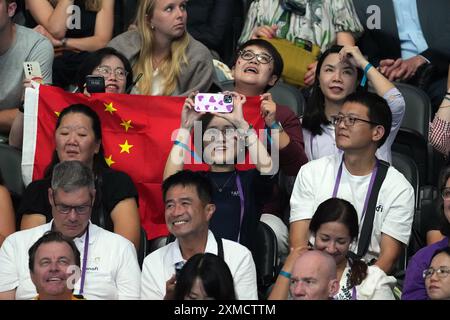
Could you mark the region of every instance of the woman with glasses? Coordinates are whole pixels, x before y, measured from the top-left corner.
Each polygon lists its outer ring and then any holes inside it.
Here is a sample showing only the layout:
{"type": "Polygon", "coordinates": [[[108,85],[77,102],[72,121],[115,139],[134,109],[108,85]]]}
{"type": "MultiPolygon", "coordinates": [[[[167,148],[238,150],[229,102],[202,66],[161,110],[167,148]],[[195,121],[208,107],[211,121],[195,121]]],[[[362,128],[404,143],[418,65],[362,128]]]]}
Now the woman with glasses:
{"type": "MultiPolygon", "coordinates": [[[[392,113],[392,127],[386,142],[378,149],[376,155],[378,159],[391,162],[391,147],[398,131],[405,111],[405,102],[399,90],[363,57],[358,47],[342,46],[333,46],[322,54],[318,61],[314,84],[303,115],[302,124],[305,143],[305,151],[309,160],[317,159],[340,152],[336,146],[335,137],[335,130],[332,117],[339,113],[345,98],[353,92],[366,89],[366,83],[370,83],[376,93],[387,101],[392,113]]],[[[345,120],[350,127],[356,122],[345,120]]]]}
{"type": "Polygon", "coordinates": [[[441,170],[439,181],[439,188],[441,195],[436,207],[439,209],[441,218],[440,231],[445,237],[441,240],[425,247],[421,249],[411,258],[407,268],[405,280],[403,288],[402,299],[407,300],[424,300],[430,298],[427,293],[423,276],[423,271],[430,267],[432,258],[438,250],[444,249],[450,245],[449,237],[450,235],[450,166],[447,166],[441,170]]]}
{"type": "Polygon", "coordinates": [[[79,92],[86,92],[86,76],[91,75],[100,76],[105,79],[105,93],[126,93],[128,88],[133,83],[133,74],[131,66],[128,60],[123,54],[112,48],[106,47],[89,54],[83,62],[78,70],[77,79],[77,84],[79,92]]]}
{"type": "MultiPolygon", "coordinates": [[[[337,271],[337,278],[339,282],[339,290],[333,299],[340,300],[393,300],[394,298],[391,287],[396,284],[396,279],[388,275],[376,265],[368,266],[364,261],[356,259],[351,249],[358,237],[359,230],[357,213],[353,205],[348,201],[337,198],[330,198],[319,205],[310,222],[309,230],[314,237],[314,249],[326,252],[332,256],[336,263],[337,271]]],[[[308,248],[298,248],[290,253],[278,277],[269,299],[274,300],[287,299],[291,273],[296,259],[308,248]]]]}
{"type": "Polygon", "coordinates": [[[115,37],[108,45],[121,52],[130,60],[135,74],[143,74],[142,78],[132,92],[137,94],[173,96],[186,95],[195,90],[207,93],[213,81],[213,65],[211,53],[205,46],[190,36],[186,31],[187,14],[186,9],[186,0],[141,0],[139,4],[136,19],[136,30],[131,30],[115,37]]]}
{"type": "MultiPolygon", "coordinates": [[[[61,161],[79,160],[92,169],[95,175],[96,187],[96,195],[93,207],[91,221],[95,224],[105,229],[119,234],[133,242],[136,248],[139,248],[140,230],[140,219],[138,211],[138,196],[137,191],[130,177],[125,173],[110,169],[106,163],[102,142],[101,122],[98,116],[88,105],[76,104],[67,107],[61,112],[56,123],[55,136],[55,149],[52,160],[46,170],[44,179],[34,181],[28,185],[23,195],[21,204],[18,213],[22,218],[21,223],[21,229],[28,229],[49,222],[52,218],[48,192],[51,180],[51,174],[54,166],[61,161]]],[[[78,211],[84,209],[78,207],[78,211]]]]}
{"type": "Polygon", "coordinates": [[[431,262],[430,268],[423,271],[423,275],[425,282],[427,292],[429,299],[434,300],[450,300],[450,247],[444,247],[446,248],[437,251],[434,255],[431,262]]]}

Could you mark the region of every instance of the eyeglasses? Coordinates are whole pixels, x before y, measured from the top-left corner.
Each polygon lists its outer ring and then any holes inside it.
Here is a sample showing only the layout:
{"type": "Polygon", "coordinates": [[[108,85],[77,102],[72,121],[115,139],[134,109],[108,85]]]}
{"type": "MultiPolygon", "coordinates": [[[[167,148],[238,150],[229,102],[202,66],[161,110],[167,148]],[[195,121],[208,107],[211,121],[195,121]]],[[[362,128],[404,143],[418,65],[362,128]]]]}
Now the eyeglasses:
{"type": "MultiPolygon", "coordinates": [[[[104,77],[109,77],[112,73],[113,71],[111,67],[107,66],[98,66],[95,70],[98,74],[104,77]]],[[[123,80],[127,77],[128,73],[127,71],[122,68],[119,67],[114,70],[114,73],[117,79],[122,80],[123,80]]]]}
{"type": "Polygon", "coordinates": [[[359,121],[367,123],[374,125],[378,125],[380,124],[371,121],[359,118],[349,115],[338,114],[331,117],[333,126],[334,125],[339,125],[342,121],[343,120],[345,125],[349,127],[354,125],[356,121],[359,121]]]}
{"type": "Polygon", "coordinates": [[[52,195],[54,204],[57,211],[62,214],[68,214],[73,210],[75,210],[76,214],[79,215],[85,215],[89,213],[93,205],[89,205],[71,206],[63,204],[57,204],[55,198],[55,194],[54,196],[55,191],[53,191],[52,195]]]}
{"type": "Polygon", "coordinates": [[[266,64],[270,63],[273,59],[274,58],[265,53],[260,53],[256,54],[252,51],[248,50],[243,50],[239,51],[239,56],[243,59],[248,61],[254,59],[256,56],[256,60],[262,64],[266,64]]]}
{"type": "Polygon", "coordinates": [[[423,271],[423,279],[430,278],[436,271],[437,277],[442,279],[447,277],[450,273],[450,268],[448,267],[440,267],[436,269],[432,268],[429,268],[423,271]]]}
{"type": "Polygon", "coordinates": [[[450,200],[450,187],[445,187],[441,189],[441,196],[443,200],[450,200]]]}

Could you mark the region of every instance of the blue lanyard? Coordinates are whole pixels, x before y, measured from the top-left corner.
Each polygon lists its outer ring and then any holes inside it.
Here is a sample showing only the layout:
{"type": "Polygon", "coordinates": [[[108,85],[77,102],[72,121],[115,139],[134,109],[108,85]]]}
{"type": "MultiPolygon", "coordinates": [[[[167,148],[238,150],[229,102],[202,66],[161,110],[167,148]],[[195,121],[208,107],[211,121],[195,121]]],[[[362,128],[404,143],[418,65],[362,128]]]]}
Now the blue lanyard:
{"type": "Polygon", "coordinates": [[[236,184],[238,189],[240,200],[240,220],[239,231],[237,241],[239,244],[240,238],[242,225],[245,207],[245,202],[243,190],[241,180],[238,173],[236,173],[236,184]]]}

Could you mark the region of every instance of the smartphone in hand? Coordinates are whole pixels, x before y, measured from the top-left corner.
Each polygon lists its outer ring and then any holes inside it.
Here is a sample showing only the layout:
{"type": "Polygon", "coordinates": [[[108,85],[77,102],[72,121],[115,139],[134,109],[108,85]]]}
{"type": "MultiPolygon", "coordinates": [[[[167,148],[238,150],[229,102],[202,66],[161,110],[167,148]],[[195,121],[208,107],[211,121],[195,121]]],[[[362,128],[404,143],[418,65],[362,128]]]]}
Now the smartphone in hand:
{"type": "Polygon", "coordinates": [[[210,112],[229,113],[233,111],[233,99],[232,95],[227,95],[219,93],[215,94],[205,93],[198,93],[195,97],[195,110],[198,112],[210,112]]]}
{"type": "Polygon", "coordinates": [[[104,93],[105,91],[105,82],[104,77],[100,76],[89,75],[87,76],[86,77],[86,90],[90,93],[104,93]]]}
{"type": "Polygon", "coordinates": [[[23,63],[25,78],[29,80],[33,80],[42,84],[43,82],[42,74],[39,62],[35,61],[28,61],[23,63]]]}

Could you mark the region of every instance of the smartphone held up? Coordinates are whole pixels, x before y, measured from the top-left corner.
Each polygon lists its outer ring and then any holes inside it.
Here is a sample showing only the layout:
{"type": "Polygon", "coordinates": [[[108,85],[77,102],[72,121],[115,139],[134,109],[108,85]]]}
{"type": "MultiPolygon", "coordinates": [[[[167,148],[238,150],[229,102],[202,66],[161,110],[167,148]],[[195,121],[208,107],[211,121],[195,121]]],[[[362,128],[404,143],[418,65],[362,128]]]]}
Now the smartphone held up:
{"type": "Polygon", "coordinates": [[[86,76],[86,88],[87,92],[92,93],[104,93],[105,91],[105,82],[104,77],[100,76],[99,76],[90,75],[86,76]]]}
{"type": "Polygon", "coordinates": [[[195,110],[198,112],[212,112],[225,113],[229,113],[233,111],[233,99],[232,95],[218,93],[214,94],[208,93],[198,93],[195,97],[195,110]]]}

